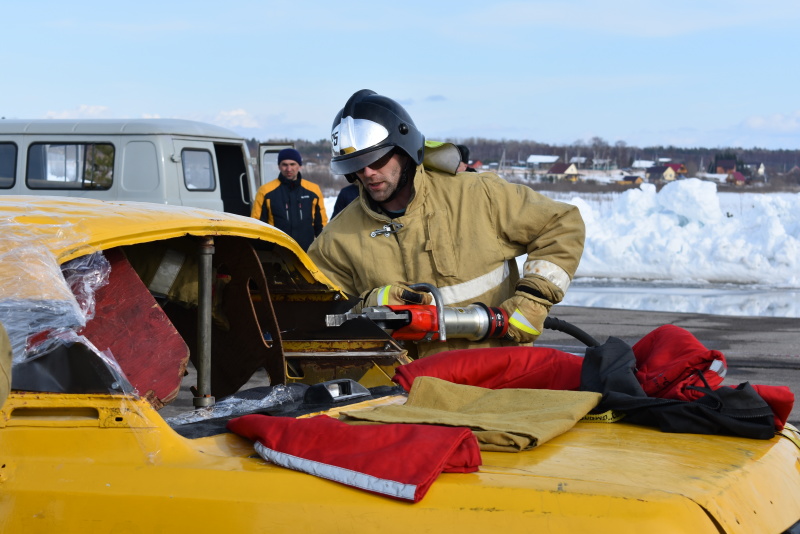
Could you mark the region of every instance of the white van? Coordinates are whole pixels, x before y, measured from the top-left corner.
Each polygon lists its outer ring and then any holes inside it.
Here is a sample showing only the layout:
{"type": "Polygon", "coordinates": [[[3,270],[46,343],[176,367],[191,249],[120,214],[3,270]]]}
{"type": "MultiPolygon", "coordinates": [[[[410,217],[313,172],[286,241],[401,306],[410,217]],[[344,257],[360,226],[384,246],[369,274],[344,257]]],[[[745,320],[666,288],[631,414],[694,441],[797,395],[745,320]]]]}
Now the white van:
{"type": "MultiPolygon", "coordinates": [[[[0,194],[23,194],[89,197],[104,200],[132,200],[206,208],[250,216],[252,201],[258,186],[246,140],[230,130],[201,122],[171,119],[102,120],[0,120],[0,194]]],[[[277,176],[277,151],[291,145],[262,144],[259,151],[259,175],[271,179],[277,176]]]]}

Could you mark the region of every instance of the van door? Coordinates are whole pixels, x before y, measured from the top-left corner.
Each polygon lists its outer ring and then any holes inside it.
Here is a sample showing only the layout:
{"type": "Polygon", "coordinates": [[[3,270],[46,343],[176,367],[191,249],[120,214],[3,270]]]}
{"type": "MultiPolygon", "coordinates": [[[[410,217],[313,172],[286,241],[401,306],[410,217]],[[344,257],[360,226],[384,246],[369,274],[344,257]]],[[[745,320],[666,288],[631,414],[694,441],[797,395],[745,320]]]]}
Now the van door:
{"type": "Polygon", "coordinates": [[[278,153],[285,148],[294,148],[294,144],[278,143],[261,143],[259,146],[259,157],[258,161],[259,179],[259,186],[277,178],[280,172],[277,161],[278,153]]]}
{"type": "Polygon", "coordinates": [[[252,201],[255,195],[255,185],[252,175],[249,154],[249,150],[245,144],[231,144],[215,142],[214,146],[219,177],[223,207],[225,212],[246,216],[251,215],[252,201]]]}
{"type": "Polygon", "coordinates": [[[224,205],[222,200],[220,182],[214,146],[210,141],[197,141],[174,139],[173,143],[174,151],[170,159],[176,167],[175,175],[179,180],[167,180],[167,199],[178,197],[181,201],[175,203],[183,205],[224,211],[224,205]]]}

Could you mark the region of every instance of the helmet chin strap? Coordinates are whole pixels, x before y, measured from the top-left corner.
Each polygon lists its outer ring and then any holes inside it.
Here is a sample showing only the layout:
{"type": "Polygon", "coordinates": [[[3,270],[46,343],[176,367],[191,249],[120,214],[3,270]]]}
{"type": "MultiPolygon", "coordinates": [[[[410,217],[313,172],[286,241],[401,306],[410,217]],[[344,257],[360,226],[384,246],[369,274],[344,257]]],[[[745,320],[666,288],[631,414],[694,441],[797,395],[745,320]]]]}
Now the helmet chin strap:
{"type": "Polygon", "coordinates": [[[381,206],[394,200],[399,193],[409,184],[411,172],[415,172],[416,166],[411,158],[405,155],[405,164],[400,179],[394,192],[385,200],[379,203],[381,206]]]}

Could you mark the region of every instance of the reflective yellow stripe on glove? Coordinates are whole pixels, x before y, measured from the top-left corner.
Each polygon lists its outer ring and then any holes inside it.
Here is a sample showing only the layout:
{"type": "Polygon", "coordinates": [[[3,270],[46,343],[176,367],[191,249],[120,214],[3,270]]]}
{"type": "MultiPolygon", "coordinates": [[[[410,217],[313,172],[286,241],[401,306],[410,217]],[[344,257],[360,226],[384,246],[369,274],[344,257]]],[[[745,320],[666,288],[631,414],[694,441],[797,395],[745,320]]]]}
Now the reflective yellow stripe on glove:
{"type": "Polygon", "coordinates": [[[533,343],[543,331],[543,323],[549,312],[551,304],[546,300],[518,294],[508,299],[499,306],[509,314],[509,327],[507,336],[518,343],[533,343]]]}
{"type": "Polygon", "coordinates": [[[432,297],[430,293],[417,291],[412,289],[402,282],[396,282],[390,285],[378,287],[367,292],[362,296],[362,308],[367,307],[389,305],[396,305],[419,304],[428,305],[432,303],[432,297]]]}

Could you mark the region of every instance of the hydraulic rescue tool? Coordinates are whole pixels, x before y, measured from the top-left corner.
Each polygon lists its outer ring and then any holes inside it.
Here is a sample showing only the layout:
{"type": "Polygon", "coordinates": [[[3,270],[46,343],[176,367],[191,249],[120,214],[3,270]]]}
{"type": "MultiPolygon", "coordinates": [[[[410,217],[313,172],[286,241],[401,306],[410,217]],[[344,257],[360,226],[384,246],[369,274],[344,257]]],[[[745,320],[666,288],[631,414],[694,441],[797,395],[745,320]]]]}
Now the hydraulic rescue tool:
{"type": "MultiPolygon", "coordinates": [[[[386,305],[363,308],[361,312],[326,315],[326,327],[337,327],[352,319],[367,319],[374,323],[396,340],[415,341],[444,341],[455,338],[479,341],[504,337],[508,330],[508,313],[499,307],[489,307],[481,302],[459,307],[442,306],[442,296],[436,287],[429,284],[420,283],[408,286],[412,289],[432,293],[436,305],[386,305]]],[[[574,337],[588,346],[600,345],[594,338],[582,330],[567,322],[553,317],[546,317],[543,328],[561,331],[574,337]]]]}
{"type": "Polygon", "coordinates": [[[413,341],[430,341],[435,340],[444,341],[448,339],[457,338],[479,341],[492,338],[500,338],[506,335],[508,328],[508,314],[500,308],[487,306],[481,303],[476,303],[461,307],[442,306],[442,298],[437,288],[429,284],[415,284],[408,286],[412,289],[431,293],[435,300],[435,305],[387,305],[364,308],[360,313],[347,313],[326,316],[326,325],[332,327],[339,326],[350,319],[365,318],[371,320],[395,339],[413,341]]]}

